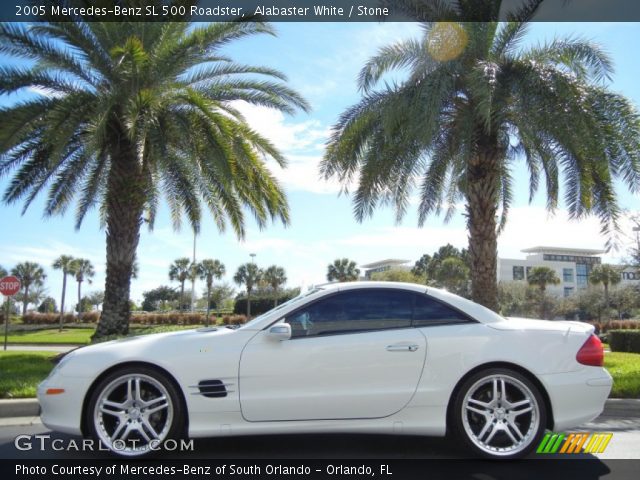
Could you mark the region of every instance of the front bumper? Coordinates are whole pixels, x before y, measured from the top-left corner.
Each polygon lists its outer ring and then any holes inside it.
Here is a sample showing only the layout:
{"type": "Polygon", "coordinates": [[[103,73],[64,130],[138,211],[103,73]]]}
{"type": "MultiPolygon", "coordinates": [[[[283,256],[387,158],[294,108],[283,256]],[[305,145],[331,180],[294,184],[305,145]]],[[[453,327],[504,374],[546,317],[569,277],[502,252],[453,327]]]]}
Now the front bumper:
{"type": "Polygon", "coordinates": [[[83,405],[83,401],[90,383],[90,379],[79,377],[68,377],[55,373],[40,383],[37,389],[37,396],[40,406],[40,417],[43,424],[52,430],[75,435],[81,435],[81,424],[83,405]],[[52,395],[45,392],[50,388],[64,389],[64,393],[52,395]]]}

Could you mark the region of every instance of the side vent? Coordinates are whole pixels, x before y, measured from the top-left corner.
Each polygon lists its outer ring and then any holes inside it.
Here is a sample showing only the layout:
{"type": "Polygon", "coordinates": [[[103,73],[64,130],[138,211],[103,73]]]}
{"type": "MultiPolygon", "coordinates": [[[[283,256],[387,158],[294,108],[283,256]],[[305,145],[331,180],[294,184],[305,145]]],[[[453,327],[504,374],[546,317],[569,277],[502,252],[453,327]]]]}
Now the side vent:
{"type": "Polygon", "coordinates": [[[198,385],[199,393],[205,397],[212,398],[218,398],[227,396],[227,390],[225,384],[220,380],[201,380],[198,385]]]}

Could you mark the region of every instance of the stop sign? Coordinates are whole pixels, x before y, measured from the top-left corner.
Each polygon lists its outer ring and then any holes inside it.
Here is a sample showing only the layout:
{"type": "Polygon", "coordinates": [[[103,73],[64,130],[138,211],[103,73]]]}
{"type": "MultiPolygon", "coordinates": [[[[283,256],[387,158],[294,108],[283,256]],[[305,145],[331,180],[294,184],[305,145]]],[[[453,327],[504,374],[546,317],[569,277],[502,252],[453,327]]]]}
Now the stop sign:
{"type": "Polygon", "coordinates": [[[8,276],[0,279],[0,294],[7,296],[12,296],[19,292],[21,286],[21,282],[17,277],[13,276],[8,276]]]}

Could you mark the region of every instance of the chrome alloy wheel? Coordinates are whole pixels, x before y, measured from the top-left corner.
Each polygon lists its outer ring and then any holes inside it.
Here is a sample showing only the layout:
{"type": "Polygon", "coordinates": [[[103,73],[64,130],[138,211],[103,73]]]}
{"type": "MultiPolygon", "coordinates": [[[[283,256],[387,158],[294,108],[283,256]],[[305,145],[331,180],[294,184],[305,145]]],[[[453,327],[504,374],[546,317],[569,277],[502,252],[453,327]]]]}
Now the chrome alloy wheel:
{"type": "Polygon", "coordinates": [[[529,447],[539,431],[541,417],[540,406],[536,397],[528,386],[521,381],[511,376],[503,374],[494,374],[482,378],[476,382],[467,390],[461,405],[461,417],[465,432],[471,442],[483,452],[492,456],[513,456],[529,447]]]}
{"type": "Polygon", "coordinates": [[[134,373],[120,376],[109,383],[98,395],[93,412],[93,421],[96,433],[104,446],[121,455],[132,456],[140,455],[148,452],[150,448],[161,443],[167,437],[173,421],[174,407],[169,393],[164,385],[155,378],[147,375],[134,373]]]}

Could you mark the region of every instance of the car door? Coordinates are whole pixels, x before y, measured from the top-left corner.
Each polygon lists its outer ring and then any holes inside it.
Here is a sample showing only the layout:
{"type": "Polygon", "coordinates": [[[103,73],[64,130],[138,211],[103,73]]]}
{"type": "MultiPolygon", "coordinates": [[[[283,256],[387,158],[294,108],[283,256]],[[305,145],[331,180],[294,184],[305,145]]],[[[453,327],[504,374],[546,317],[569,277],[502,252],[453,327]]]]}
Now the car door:
{"type": "Polygon", "coordinates": [[[411,327],[412,307],[412,293],[403,290],[371,288],[345,291],[328,295],[287,315],[281,321],[291,324],[293,338],[282,341],[274,341],[265,330],[256,335],[246,346],[241,355],[239,388],[242,414],[249,421],[376,418],[390,415],[400,410],[408,403],[415,391],[422,372],[426,354],[426,339],[419,330],[411,327]]]}

